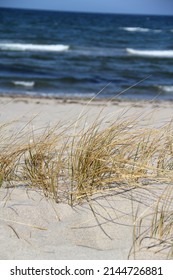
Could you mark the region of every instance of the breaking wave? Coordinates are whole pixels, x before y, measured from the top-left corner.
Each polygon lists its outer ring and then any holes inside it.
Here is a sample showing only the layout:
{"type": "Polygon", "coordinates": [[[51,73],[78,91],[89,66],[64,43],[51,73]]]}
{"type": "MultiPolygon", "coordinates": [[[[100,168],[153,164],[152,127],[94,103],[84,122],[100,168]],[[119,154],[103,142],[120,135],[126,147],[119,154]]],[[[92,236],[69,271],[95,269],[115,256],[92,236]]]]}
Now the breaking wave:
{"type": "Polygon", "coordinates": [[[126,51],[130,54],[136,56],[148,57],[169,58],[173,58],[173,50],[140,50],[129,48],[127,48],[126,51]]]}
{"type": "Polygon", "coordinates": [[[159,33],[163,31],[160,29],[151,29],[147,28],[135,27],[123,27],[119,29],[129,32],[150,32],[159,33]]]}
{"type": "Polygon", "coordinates": [[[12,43],[0,43],[0,49],[3,50],[20,51],[39,51],[54,52],[65,51],[69,49],[69,46],[67,45],[59,45],[61,44],[53,45],[44,45],[30,44],[12,43]]]}
{"type": "Polygon", "coordinates": [[[16,86],[30,87],[34,87],[35,83],[34,81],[29,82],[27,81],[13,81],[12,83],[16,86]]]}
{"type": "Polygon", "coordinates": [[[146,28],[136,27],[124,27],[120,29],[130,32],[147,32],[151,29],[146,28]]]}
{"type": "Polygon", "coordinates": [[[169,85],[171,86],[158,86],[159,89],[165,92],[173,92],[173,85],[169,85]]]}

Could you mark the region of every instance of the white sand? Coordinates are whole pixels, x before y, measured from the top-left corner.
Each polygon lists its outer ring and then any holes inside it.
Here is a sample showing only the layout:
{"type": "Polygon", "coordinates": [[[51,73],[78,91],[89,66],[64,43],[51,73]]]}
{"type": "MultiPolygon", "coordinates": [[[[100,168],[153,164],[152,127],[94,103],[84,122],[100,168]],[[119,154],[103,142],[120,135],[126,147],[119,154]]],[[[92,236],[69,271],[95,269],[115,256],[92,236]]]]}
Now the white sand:
{"type": "MultiPolygon", "coordinates": [[[[134,203],[133,207],[129,198],[125,196],[115,193],[104,197],[101,195],[91,201],[91,205],[84,203],[73,208],[66,204],[62,203],[58,204],[51,200],[46,199],[41,193],[33,190],[28,191],[23,187],[7,189],[0,188],[0,259],[106,259],[127,259],[133,243],[133,225],[134,221],[133,216],[138,203],[134,203]],[[94,209],[94,215],[91,209],[94,209]]],[[[20,127],[24,127],[29,120],[33,119],[32,124],[35,128],[56,124],[59,120],[67,126],[75,121],[84,109],[87,111],[85,120],[89,123],[94,120],[103,107],[104,109],[101,114],[107,116],[104,126],[108,123],[111,118],[123,117],[125,114],[136,118],[140,115],[145,118],[145,124],[159,126],[167,123],[172,117],[173,104],[168,102],[159,103],[135,102],[117,102],[105,105],[105,102],[95,102],[86,107],[78,101],[69,103],[64,103],[60,100],[32,99],[20,99],[0,98],[1,117],[1,123],[17,119],[19,120],[16,129],[20,127]]],[[[131,254],[130,259],[166,259],[166,253],[161,253],[155,254],[151,251],[141,250],[135,256],[131,254]]],[[[143,199],[147,206],[141,206],[141,212],[145,210],[152,211],[151,202],[147,193],[143,199]]],[[[134,193],[135,199],[139,194],[134,193]]]]}

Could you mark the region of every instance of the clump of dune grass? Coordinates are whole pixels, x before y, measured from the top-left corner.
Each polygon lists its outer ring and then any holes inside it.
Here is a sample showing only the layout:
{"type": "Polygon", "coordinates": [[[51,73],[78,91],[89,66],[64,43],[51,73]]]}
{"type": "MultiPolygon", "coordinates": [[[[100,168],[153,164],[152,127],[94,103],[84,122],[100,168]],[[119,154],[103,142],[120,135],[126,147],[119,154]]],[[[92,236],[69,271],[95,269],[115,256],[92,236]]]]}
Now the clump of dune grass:
{"type": "Polygon", "coordinates": [[[122,178],[125,172],[126,159],[125,156],[131,142],[131,140],[128,144],[128,140],[126,135],[128,130],[129,122],[117,123],[112,124],[102,130],[101,125],[102,121],[96,121],[87,128],[82,131],[73,139],[69,156],[69,167],[68,165],[70,179],[71,189],[70,191],[72,199],[81,199],[100,191],[106,188],[113,188],[115,184],[119,184],[123,181],[122,178]]]}
{"type": "Polygon", "coordinates": [[[88,127],[85,127],[74,136],[71,142],[70,151],[68,155],[69,161],[68,167],[69,173],[69,178],[71,203],[76,200],[80,200],[96,193],[100,191],[108,189],[115,190],[120,188],[128,190],[135,188],[142,187],[146,180],[159,181],[166,180],[166,173],[164,173],[160,166],[160,159],[163,153],[165,129],[140,128],[138,123],[132,118],[126,118],[118,119],[106,126],[102,126],[104,120],[99,118],[88,127]]]}
{"type": "Polygon", "coordinates": [[[23,182],[29,186],[41,188],[47,196],[51,192],[58,202],[59,194],[63,189],[67,196],[70,203],[83,199],[105,189],[121,188],[125,188],[129,189],[141,186],[145,180],[165,180],[166,176],[170,179],[172,175],[171,170],[172,151],[170,147],[170,130],[147,128],[140,128],[138,123],[132,118],[124,118],[111,122],[107,125],[103,125],[106,119],[97,117],[95,121],[88,126],[84,124],[81,129],[73,131],[71,127],[64,129],[60,125],[53,128],[47,128],[39,133],[36,131],[20,134],[13,145],[8,144],[1,152],[1,173],[6,180],[17,180],[23,182]],[[22,142],[20,137],[26,138],[22,142]],[[168,152],[163,152],[166,147],[168,152]],[[68,134],[66,130],[70,131],[68,134]]]}

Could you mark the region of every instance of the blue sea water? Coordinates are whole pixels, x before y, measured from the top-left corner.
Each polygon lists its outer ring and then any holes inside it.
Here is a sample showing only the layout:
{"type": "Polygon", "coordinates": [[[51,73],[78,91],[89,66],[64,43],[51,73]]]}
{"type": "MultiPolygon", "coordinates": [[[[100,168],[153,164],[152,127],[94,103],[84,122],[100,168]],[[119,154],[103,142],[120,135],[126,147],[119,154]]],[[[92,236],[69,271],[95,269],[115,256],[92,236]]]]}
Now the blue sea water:
{"type": "Polygon", "coordinates": [[[0,8],[0,94],[40,96],[49,96],[64,97],[68,96],[91,97],[100,91],[99,98],[110,98],[115,97],[121,92],[120,98],[145,99],[173,99],[173,17],[163,16],[149,16],[102,14],[76,13],[6,9],[0,8]],[[147,77],[143,82],[137,83],[147,77]],[[101,89],[108,85],[104,90],[101,89]]]}

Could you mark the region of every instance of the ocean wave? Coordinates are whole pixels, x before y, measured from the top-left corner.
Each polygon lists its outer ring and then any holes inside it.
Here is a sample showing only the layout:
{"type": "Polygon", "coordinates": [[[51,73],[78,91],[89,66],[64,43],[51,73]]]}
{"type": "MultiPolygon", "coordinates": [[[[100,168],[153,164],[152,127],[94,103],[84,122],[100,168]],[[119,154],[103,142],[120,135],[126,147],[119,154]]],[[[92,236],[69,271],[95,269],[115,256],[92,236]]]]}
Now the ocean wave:
{"type": "Polygon", "coordinates": [[[165,92],[173,92],[173,85],[169,85],[171,86],[158,86],[159,89],[165,92]]]}
{"type": "Polygon", "coordinates": [[[13,43],[0,43],[0,49],[2,50],[19,51],[39,51],[54,52],[65,51],[69,49],[69,46],[67,45],[59,45],[61,44],[53,45],[43,45],[31,44],[13,43]]]}
{"type": "Polygon", "coordinates": [[[173,50],[140,50],[129,48],[127,48],[126,51],[130,54],[136,56],[148,57],[163,58],[173,58],[173,50]]]}
{"type": "Polygon", "coordinates": [[[29,81],[31,82],[25,81],[13,81],[12,83],[16,86],[30,87],[34,87],[35,83],[34,81],[29,81]]]}
{"type": "Polygon", "coordinates": [[[135,27],[123,27],[120,29],[130,32],[147,32],[151,30],[147,28],[135,27]]]}
{"type": "Polygon", "coordinates": [[[153,29],[138,27],[123,27],[119,29],[130,32],[150,32],[159,33],[163,31],[159,29],[153,29]]]}

